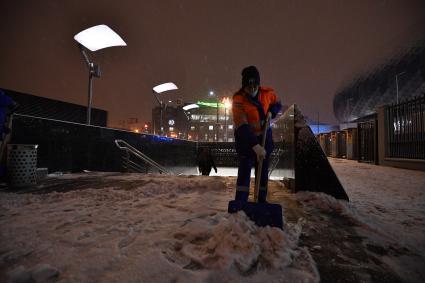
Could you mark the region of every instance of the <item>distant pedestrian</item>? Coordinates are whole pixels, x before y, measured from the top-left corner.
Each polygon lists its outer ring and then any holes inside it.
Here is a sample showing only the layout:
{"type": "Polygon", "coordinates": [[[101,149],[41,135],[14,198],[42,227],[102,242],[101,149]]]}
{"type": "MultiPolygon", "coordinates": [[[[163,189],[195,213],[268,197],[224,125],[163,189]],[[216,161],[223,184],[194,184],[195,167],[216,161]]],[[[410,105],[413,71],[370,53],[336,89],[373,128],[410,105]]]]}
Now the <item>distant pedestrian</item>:
{"type": "Polygon", "coordinates": [[[198,168],[202,175],[209,176],[210,173],[212,168],[214,168],[215,172],[216,173],[217,173],[217,169],[212,155],[211,154],[209,149],[207,148],[201,148],[200,152],[198,156],[198,168]]]}

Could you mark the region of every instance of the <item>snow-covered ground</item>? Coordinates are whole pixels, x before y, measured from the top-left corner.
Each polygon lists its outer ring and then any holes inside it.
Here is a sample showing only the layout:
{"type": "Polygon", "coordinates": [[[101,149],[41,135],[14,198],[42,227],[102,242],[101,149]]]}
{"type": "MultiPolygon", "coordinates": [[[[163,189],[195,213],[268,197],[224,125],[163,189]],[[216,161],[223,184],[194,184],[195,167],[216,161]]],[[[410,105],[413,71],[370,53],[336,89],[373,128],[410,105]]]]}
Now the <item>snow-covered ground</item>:
{"type": "MultiPolygon", "coordinates": [[[[234,197],[235,178],[219,176],[177,176],[99,173],[78,174],[49,177],[54,181],[63,181],[75,185],[75,190],[42,194],[28,194],[0,193],[0,282],[8,280],[45,280],[49,278],[62,282],[316,282],[326,277],[323,263],[319,253],[326,254],[326,245],[308,244],[320,239],[307,237],[316,231],[341,231],[352,224],[336,228],[329,219],[330,211],[354,223],[354,229],[373,249],[382,248],[378,263],[394,271],[399,278],[407,282],[421,282],[424,271],[425,172],[399,169],[358,163],[354,161],[331,159],[331,163],[350,198],[351,202],[338,201],[323,194],[306,192],[291,194],[278,182],[270,182],[271,197],[284,203],[285,229],[255,227],[242,212],[231,216],[226,212],[228,201],[234,197]],[[102,182],[80,183],[88,177],[102,182]]],[[[359,281],[372,282],[374,277],[361,276],[359,281]]],[[[232,174],[219,167],[219,174],[232,174]]],[[[340,282],[358,282],[346,280],[338,278],[340,282]]],[[[338,247],[338,243],[332,243],[332,247],[338,247]]],[[[348,250],[348,254],[356,251],[348,250]]]]}
{"type": "Polygon", "coordinates": [[[383,257],[383,261],[391,267],[404,279],[421,282],[425,282],[425,172],[373,165],[342,159],[330,159],[331,164],[350,198],[350,203],[346,214],[354,218],[360,224],[357,231],[361,234],[380,242],[383,247],[397,247],[406,251],[403,255],[391,257],[387,255],[383,257]]]}

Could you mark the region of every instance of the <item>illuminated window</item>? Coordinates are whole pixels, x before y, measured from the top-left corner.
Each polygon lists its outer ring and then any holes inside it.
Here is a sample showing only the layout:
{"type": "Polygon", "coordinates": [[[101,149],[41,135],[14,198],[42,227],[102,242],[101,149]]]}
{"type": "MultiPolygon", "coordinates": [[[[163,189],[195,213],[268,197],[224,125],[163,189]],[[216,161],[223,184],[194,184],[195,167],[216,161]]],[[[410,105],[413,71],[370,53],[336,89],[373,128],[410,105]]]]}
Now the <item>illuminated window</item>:
{"type": "Polygon", "coordinates": [[[190,130],[194,131],[195,130],[195,126],[192,126],[191,125],[190,130]]]}
{"type": "Polygon", "coordinates": [[[233,129],[233,125],[229,125],[228,127],[229,129],[233,129]]]}
{"type": "Polygon", "coordinates": [[[169,131],[174,131],[174,128],[173,127],[169,127],[169,131]]]}
{"type": "Polygon", "coordinates": [[[209,130],[213,130],[214,126],[213,128],[213,125],[209,125],[209,130]]]}

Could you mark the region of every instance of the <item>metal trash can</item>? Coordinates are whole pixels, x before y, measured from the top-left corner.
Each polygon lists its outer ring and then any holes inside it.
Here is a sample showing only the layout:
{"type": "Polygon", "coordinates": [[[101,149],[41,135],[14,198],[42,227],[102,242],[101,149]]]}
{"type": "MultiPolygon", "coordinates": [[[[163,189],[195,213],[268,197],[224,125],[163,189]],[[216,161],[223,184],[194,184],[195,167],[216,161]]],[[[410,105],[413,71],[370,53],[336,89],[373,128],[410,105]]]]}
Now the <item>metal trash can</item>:
{"type": "Polygon", "coordinates": [[[38,145],[20,144],[9,144],[8,147],[7,170],[9,179],[9,185],[12,187],[23,187],[37,184],[36,183],[37,171],[37,149],[38,145]]]}

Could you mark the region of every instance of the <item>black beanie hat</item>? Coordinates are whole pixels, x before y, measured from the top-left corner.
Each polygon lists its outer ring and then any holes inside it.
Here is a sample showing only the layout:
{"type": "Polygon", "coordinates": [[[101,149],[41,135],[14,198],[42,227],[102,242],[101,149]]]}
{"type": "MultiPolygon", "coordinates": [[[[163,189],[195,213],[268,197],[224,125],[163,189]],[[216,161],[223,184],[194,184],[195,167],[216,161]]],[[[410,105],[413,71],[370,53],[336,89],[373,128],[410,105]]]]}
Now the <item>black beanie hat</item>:
{"type": "Polygon", "coordinates": [[[254,66],[250,66],[245,68],[242,70],[242,87],[244,87],[250,84],[249,81],[253,78],[256,84],[256,85],[260,85],[260,75],[258,69],[254,66]]]}

